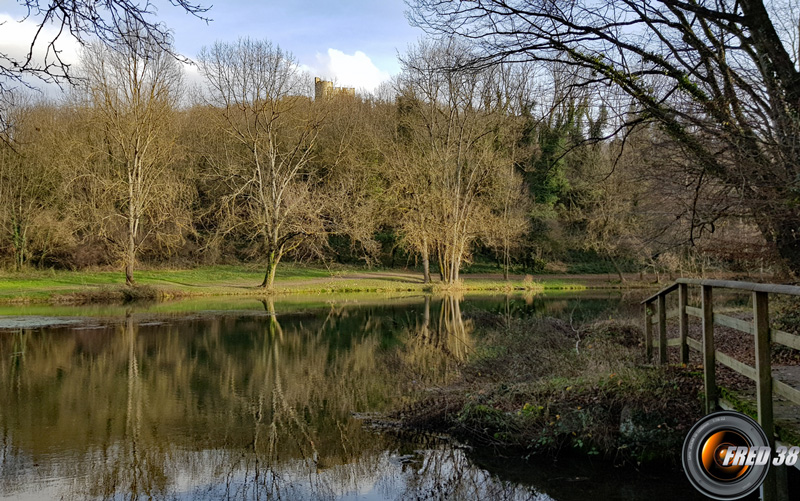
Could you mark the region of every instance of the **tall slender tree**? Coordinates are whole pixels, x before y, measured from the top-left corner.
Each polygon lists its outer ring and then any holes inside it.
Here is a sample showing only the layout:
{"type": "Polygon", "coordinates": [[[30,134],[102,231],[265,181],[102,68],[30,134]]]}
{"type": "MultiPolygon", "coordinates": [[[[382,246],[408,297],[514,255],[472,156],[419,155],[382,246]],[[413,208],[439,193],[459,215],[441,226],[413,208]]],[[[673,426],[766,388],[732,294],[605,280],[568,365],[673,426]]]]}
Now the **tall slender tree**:
{"type": "Polygon", "coordinates": [[[418,44],[403,59],[403,72],[398,80],[399,126],[396,133],[398,148],[394,156],[396,183],[400,185],[401,204],[408,204],[403,225],[405,237],[426,258],[429,246],[436,254],[442,278],[448,285],[458,282],[462,262],[469,256],[473,242],[479,237],[489,211],[488,193],[501,168],[514,162],[507,146],[517,140],[507,133],[509,114],[499,83],[497,68],[459,69],[466,56],[463,45],[450,41],[418,44]]]}
{"type": "Polygon", "coordinates": [[[134,25],[123,42],[111,48],[98,44],[89,45],[84,52],[82,66],[85,72],[92,127],[98,137],[97,145],[91,163],[90,182],[99,182],[105,186],[102,196],[111,198],[105,201],[116,210],[110,220],[104,213],[96,218],[97,230],[116,246],[123,248],[126,285],[133,284],[137,252],[145,240],[156,235],[167,225],[175,225],[178,205],[183,196],[181,184],[176,175],[170,168],[176,157],[176,132],[173,126],[172,114],[177,104],[181,82],[181,70],[177,63],[156,41],[149,38],[134,25]],[[117,222],[120,218],[125,223],[121,233],[117,222]]]}
{"type": "Polygon", "coordinates": [[[200,69],[208,85],[210,103],[218,109],[228,145],[225,158],[210,158],[226,188],[224,196],[226,231],[241,227],[251,240],[260,240],[266,253],[267,267],[261,288],[272,288],[277,267],[284,255],[310,239],[324,234],[322,216],[323,206],[311,178],[311,159],[323,120],[322,106],[308,98],[310,78],[301,71],[293,56],[268,42],[244,38],[234,43],[219,42],[202,50],[198,58],[200,69]]]}

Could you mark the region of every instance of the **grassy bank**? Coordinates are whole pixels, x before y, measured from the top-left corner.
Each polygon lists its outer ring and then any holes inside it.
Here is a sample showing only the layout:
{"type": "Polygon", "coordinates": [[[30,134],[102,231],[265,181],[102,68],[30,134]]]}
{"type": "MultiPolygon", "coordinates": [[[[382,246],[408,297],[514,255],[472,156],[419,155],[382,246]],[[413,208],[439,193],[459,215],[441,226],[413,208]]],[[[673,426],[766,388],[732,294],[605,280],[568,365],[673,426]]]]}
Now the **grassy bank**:
{"type": "MultiPolygon", "coordinates": [[[[123,274],[118,271],[45,271],[33,270],[22,273],[0,273],[0,303],[46,302],[51,303],[78,303],[201,296],[248,295],[264,295],[265,291],[257,286],[263,278],[263,269],[242,265],[238,266],[211,266],[185,270],[163,269],[137,271],[136,276],[137,286],[125,287],[123,274]]],[[[279,294],[300,293],[385,292],[454,290],[463,291],[512,291],[583,290],[585,286],[568,278],[537,280],[523,278],[507,281],[492,277],[467,275],[457,287],[446,288],[437,283],[424,284],[420,274],[395,270],[367,270],[356,268],[341,268],[331,269],[285,264],[278,269],[274,289],[270,292],[279,294]]]]}
{"type": "Polygon", "coordinates": [[[394,417],[405,427],[448,433],[475,445],[496,447],[524,456],[533,454],[558,455],[573,453],[638,464],[651,461],[678,461],[685,433],[703,414],[698,394],[703,385],[698,373],[676,366],[661,368],[644,366],[641,331],[633,323],[606,321],[578,328],[557,319],[517,319],[508,323],[496,318],[475,319],[476,328],[485,331],[481,347],[463,369],[458,382],[397,413],[394,417]]]}

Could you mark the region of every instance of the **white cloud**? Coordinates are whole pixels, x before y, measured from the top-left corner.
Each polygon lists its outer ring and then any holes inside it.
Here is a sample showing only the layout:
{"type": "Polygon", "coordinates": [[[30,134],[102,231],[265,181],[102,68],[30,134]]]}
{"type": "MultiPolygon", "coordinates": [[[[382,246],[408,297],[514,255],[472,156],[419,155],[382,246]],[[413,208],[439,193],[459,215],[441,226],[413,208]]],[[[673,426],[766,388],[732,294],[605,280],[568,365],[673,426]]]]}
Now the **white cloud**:
{"type": "Polygon", "coordinates": [[[352,87],[372,92],[383,82],[390,78],[389,73],[379,69],[363,51],[356,51],[352,56],[336,49],[329,48],[326,55],[318,53],[316,57],[317,61],[313,66],[304,65],[313,76],[318,76],[328,80],[332,80],[338,87],[352,87]]]}
{"type": "MultiPolygon", "coordinates": [[[[33,40],[39,27],[37,22],[30,19],[21,20],[6,13],[0,13],[0,51],[17,60],[22,60],[26,58],[33,40]]],[[[72,36],[65,32],[58,39],[55,44],[55,48],[59,51],[59,55],[65,63],[72,64],[77,63],[79,59],[80,44],[72,36]]],[[[45,25],[41,32],[34,48],[33,57],[34,62],[42,65],[49,43],[58,36],[58,31],[55,25],[45,25]]]]}

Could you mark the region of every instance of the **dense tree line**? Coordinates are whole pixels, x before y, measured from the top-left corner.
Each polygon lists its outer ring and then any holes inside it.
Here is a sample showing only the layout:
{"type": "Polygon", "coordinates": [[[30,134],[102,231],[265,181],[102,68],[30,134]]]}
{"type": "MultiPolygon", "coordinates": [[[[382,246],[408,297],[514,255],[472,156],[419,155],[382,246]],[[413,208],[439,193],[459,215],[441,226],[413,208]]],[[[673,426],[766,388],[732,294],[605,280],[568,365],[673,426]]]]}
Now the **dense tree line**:
{"type": "Polygon", "coordinates": [[[753,0],[684,2],[679,0],[635,1],[470,0],[457,2],[415,0],[412,4],[412,21],[433,35],[468,41],[474,55],[469,64],[480,66],[499,63],[549,65],[556,61],[570,67],[574,88],[608,87],[626,98],[634,112],[620,117],[622,128],[653,124],[676,146],[674,156],[683,158],[683,167],[675,171],[683,178],[683,193],[694,191],[690,240],[705,232],[715,232],[721,221],[737,212],[757,225],[763,242],[774,248],[791,271],[800,273],[800,211],[797,204],[800,179],[800,25],[797,6],[794,2],[753,0]]]}
{"type": "MultiPolygon", "coordinates": [[[[750,257],[772,265],[779,253],[793,270],[790,258],[726,179],[698,169],[676,134],[651,120],[652,113],[621,90],[591,83],[591,72],[563,59],[532,63],[480,60],[473,46],[453,37],[419,43],[401,57],[403,73],[372,95],[312,98],[313,77],[302,73],[291,54],[265,41],[245,39],[209,46],[196,57],[206,87],[190,90],[183,84],[180,66],[163,45],[143,31],[129,30],[129,37],[85,47],[78,84],[59,101],[41,101],[15,94],[3,114],[9,126],[0,154],[0,257],[5,268],[122,266],[128,283],[135,283],[135,267],[140,263],[189,265],[224,262],[258,262],[266,267],[262,287],[271,287],[277,267],[284,258],[419,266],[427,282],[432,273],[453,284],[468,263],[492,261],[503,271],[568,271],[563,263],[583,259],[603,261],[620,274],[650,266],[654,270],[707,266],[712,258],[729,264],[748,263],[750,257]],[[738,254],[719,252],[729,234],[739,237],[738,254]]],[[[696,135],[706,147],[718,139],[696,135]]]]}

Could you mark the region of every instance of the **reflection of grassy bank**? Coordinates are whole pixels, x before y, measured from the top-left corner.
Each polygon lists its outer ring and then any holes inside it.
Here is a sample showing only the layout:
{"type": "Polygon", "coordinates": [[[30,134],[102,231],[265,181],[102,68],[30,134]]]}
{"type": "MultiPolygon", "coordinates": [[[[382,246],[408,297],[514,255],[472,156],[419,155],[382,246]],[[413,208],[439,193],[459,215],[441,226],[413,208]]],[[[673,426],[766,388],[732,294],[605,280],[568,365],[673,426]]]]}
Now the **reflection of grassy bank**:
{"type": "Polygon", "coordinates": [[[485,336],[472,360],[461,370],[461,381],[398,413],[404,424],[414,428],[446,430],[460,438],[481,446],[493,446],[515,450],[524,455],[540,453],[555,455],[570,452],[622,461],[641,462],[655,460],[676,461],[686,432],[703,413],[697,393],[703,383],[698,376],[678,367],[656,368],[643,365],[643,349],[638,345],[642,337],[638,327],[624,322],[607,321],[576,328],[566,322],[554,319],[509,319],[497,317],[480,319],[485,336]]]}
{"type": "MultiPolygon", "coordinates": [[[[263,269],[244,266],[211,266],[187,270],[144,270],[136,273],[137,287],[125,287],[123,273],[116,271],[33,271],[11,274],[0,274],[0,302],[13,303],[39,302],[91,303],[96,302],[123,302],[137,300],[161,300],[180,297],[242,295],[262,296],[266,291],[255,286],[262,280],[263,269]]],[[[273,294],[296,294],[367,292],[380,293],[440,291],[439,284],[423,284],[419,274],[402,271],[367,271],[355,268],[325,269],[286,265],[278,270],[273,294]]],[[[567,276],[564,280],[533,281],[529,279],[506,281],[490,278],[466,276],[457,289],[461,291],[508,291],[583,290],[585,286],[570,282],[567,276]]]]}

